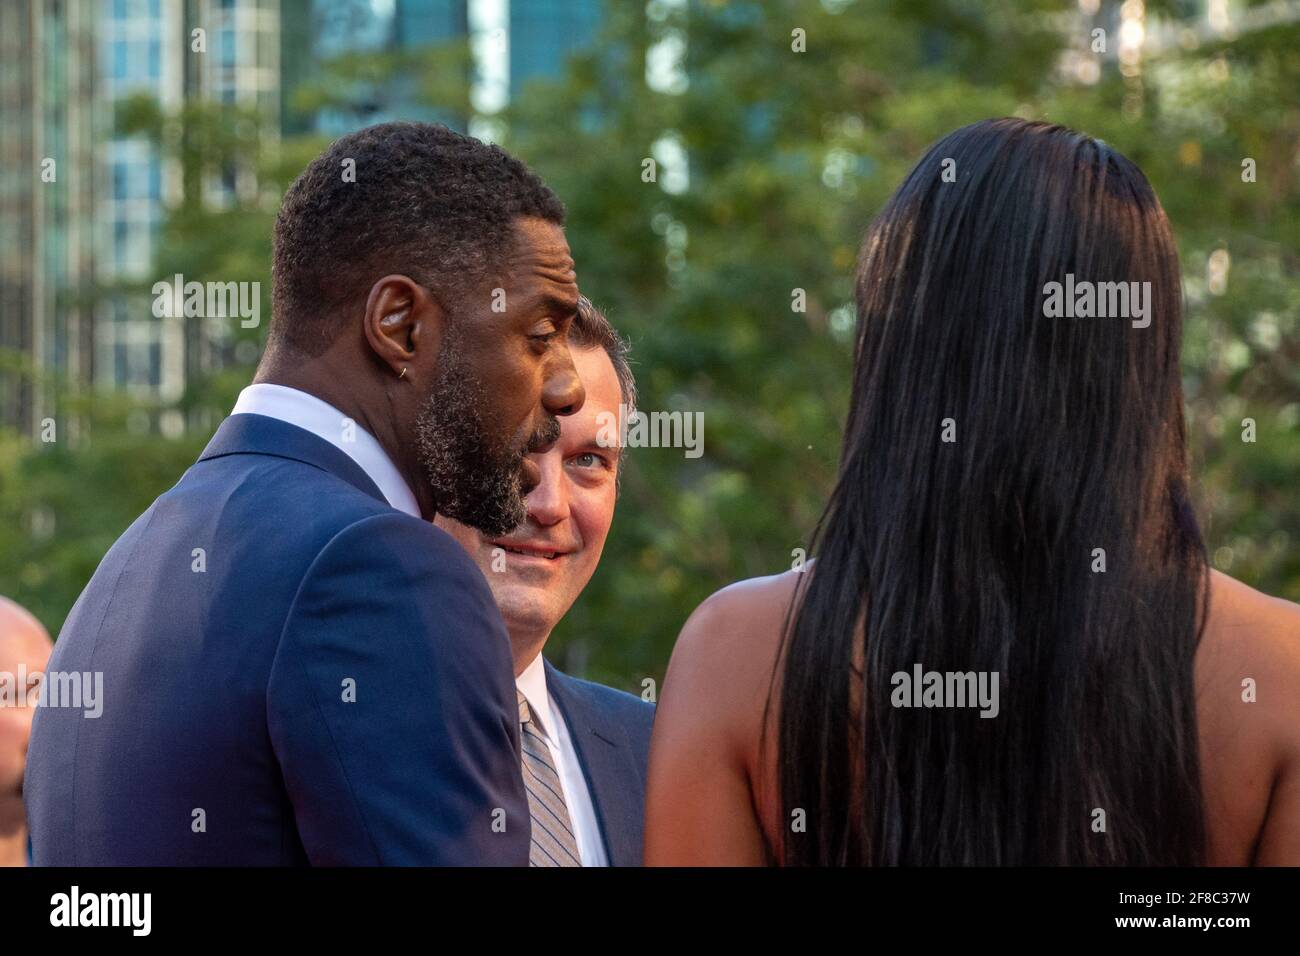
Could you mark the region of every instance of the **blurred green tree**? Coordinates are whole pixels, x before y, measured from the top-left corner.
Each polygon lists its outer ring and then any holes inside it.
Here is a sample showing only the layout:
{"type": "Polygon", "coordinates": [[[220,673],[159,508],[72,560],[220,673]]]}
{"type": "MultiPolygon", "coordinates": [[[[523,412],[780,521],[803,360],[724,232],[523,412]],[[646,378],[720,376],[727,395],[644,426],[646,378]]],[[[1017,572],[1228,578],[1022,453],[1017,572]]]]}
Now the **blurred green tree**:
{"type": "Polygon", "coordinates": [[[1215,565],[1266,591],[1300,599],[1300,507],[1292,490],[1300,461],[1300,286],[1296,282],[1300,233],[1300,21],[1216,35],[1186,2],[1147,2],[1147,44],[1133,69],[1108,56],[1089,56],[1096,27],[1116,32],[1120,3],[1102,3],[1091,17],[1075,2],[926,0],[669,3],[610,5],[605,36],[558,81],[530,88],[503,116],[504,143],[536,168],[566,201],[581,286],[633,342],[644,408],[703,410],[706,455],[693,461],[670,449],[635,449],[602,567],[555,637],[593,676],[635,689],[643,675],[660,677],[678,629],[703,596],[738,578],[787,570],[806,541],[833,481],[851,364],[853,263],[864,228],[927,145],[960,125],[1000,114],[1050,119],[1106,139],[1142,165],[1163,200],[1180,243],[1187,296],[1186,376],[1194,468],[1207,542],[1215,565]],[[1231,257],[1226,281],[1206,278],[1216,249],[1231,257]],[[1241,181],[1245,157],[1258,161],[1258,182],[1241,181]],[[1257,441],[1240,441],[1245,417],[1257,421],[1257,441]],[[657,158],[657,183],[642,181],[646,158],[657,158]],[[795,289],[806,294],[807,312],[792,311],[795,289]]]}
{"type": "MultiPolygon", "coordinates": [[[[1183,0],[1147,0],[1146,42],[1134,67],[1090,52],[1093,28],[1116,31],[1119,3],[1107,0],[1090,16],[1076,0],[703,0],[652,3],[607,3],[604,32],[589,51],[571,59],[561,79],[530,84],[501,115],[479,119],[503,144],[536,168],[566,202],[580,285],[631,341],[644,409],[704,412],[704,456],[686,459],[681,449],[633,449],[605,558],[587,590],[558,631],[552,650],[572,669],[633,691],[662,674],[681,623],[708,593],[738,578],[786,570],[798,558],[834,479],[853,353],[852,271],[864,227],[928,144],[958,126],[991,116],[1015,114],[1065,123],[1106,139],[1142,166],[1162,198],[1180,243],[1188,304],[1185,361],[1193,467],[1208,544],[1217,565],[1263,590],[1300,600],[1300,505],[1292,491],[1300,461],[1300,97],[1300,21],[1215,32],[1183,0]],[[1256,441],[1240,440],[1245,417],[1256,421],[1256,441]],[[1242,181],[1245,159],[1255,160],[1256,182],[1242,181]]],[[[135,515],[181,474],[247,377],[256,351],[234,349],[224,369],[195,375],[183,402],[195,433],[173,440],[132,432],[122,400],[82,397],[93,422],[87,447],[54,448],[6,438],[0,473],[0,589],[27,602],[56,630],[98,558],[135,515]]],[[[263,193],[220,211],[192,205],[169,220],[156,273],[197,278],[268,278],[273,198],[324,144],[316,138],[271,141],[242,119],[195,107],[166,118],[138,103],[123,114],[163,143],[200,146],[189,162],[200,168],[224,148],[255,158],[263,193]]],[[[455,117],[469,112],[463,53],[449,54],[436,67],[369,54],[347,57],[298,99],[304,108],[337,102],[359,78],[378,84],[414,70],[429,107],[455,117]]]]}

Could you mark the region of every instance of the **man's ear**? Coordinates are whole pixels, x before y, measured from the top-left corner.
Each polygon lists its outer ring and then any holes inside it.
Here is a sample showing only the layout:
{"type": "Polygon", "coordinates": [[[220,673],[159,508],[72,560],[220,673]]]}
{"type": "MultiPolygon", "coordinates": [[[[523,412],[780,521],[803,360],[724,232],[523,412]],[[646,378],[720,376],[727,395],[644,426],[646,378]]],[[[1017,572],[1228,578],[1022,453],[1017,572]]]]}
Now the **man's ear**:
{"type": "Polygon", "coordinates": [[[444,330],[445,315],[440,305],[424,287],[407,276],[395,274],[383,277],[373,285],[368,296],[363,324],[367,341],[378,359],[390,368],[395,376],[410,382],[420,366],[427,366],[433,357],[437,355],[444,330]]]}

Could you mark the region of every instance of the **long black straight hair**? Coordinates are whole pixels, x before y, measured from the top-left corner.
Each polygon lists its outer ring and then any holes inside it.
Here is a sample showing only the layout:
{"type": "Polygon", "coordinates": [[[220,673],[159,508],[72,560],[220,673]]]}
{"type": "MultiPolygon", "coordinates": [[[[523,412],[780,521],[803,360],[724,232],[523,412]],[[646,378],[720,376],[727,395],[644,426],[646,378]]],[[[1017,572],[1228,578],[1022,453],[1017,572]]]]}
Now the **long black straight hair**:
{"type": "Polygon", "coordinates": [[[814,535],[815,560],[786,618],[779,677],[777,768],[783,817],[782,859],[786,864],[1049,865],[1201,864],[1206,850],[1192,666],[1205,615],[1207,561],[1189,499],[1180,367],[1181,289],[1176,250],[1167,219],[1148,181],[1133,163],[1100,141],[1055,124],[1000,118],[960,128],[929,148],[864,236],[856,277],[857,333],[851,401],[836,485],[814,535]],[[895,707],[896,675],[919,667],[925,671],[998,674],[999,713],[988,719],[976,707],[895,707]],[[1045,292],[1072,283],[1148,283],[1147,320],[1130,315],[1088,318],[1045,316],[1045,292]]]}

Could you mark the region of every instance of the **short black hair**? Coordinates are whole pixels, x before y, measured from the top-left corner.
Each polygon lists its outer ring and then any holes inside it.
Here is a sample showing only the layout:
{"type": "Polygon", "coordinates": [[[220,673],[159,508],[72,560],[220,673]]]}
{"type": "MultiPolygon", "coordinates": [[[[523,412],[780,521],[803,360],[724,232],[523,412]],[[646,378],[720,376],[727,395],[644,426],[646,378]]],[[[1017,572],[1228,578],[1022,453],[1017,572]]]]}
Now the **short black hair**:
{"type": "Polygon", "coordinates": [[[444,307],[453,308],[460,297],[494,277],[511,245],[513,222],[520,217],[538,217],[562,226],[565,207],[530,168],[501,149],[434,123],[393,122],[371,126],[339,138],[310,164],[287,191],[276,219],[273,241],[273,315],[269,334],[273,344],[284,344],[312,356],[324,352],[341,328],[344,311],[363,304],[373,283],[386,274],[405,274],[432,291],[444,307]]]}

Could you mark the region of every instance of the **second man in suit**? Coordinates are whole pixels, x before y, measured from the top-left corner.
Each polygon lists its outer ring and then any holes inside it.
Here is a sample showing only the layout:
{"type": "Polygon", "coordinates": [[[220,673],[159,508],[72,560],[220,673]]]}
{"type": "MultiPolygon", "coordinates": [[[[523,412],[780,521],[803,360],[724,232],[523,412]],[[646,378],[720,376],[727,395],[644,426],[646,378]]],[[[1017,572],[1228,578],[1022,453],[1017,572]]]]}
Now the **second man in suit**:
{"type": "Polygon", "coordinates": [[[569,348],[587,397],[582,410],[562,420],[557,442],[530,455],[540,471],[540,482],[526,497],[527,517],[520,526],[504,535],[494,537],[440,516],[436,521],[460,542],[483,570],[503,617],[511,643],[520,711],[523,771],[532,820],[531,866],[637,866],[641,864],[646,767],[654,707],[637,696],[563,674],[541,656],[549,636],[590,580],[598,564],[613,518],[623,449],[600,442],[624,405],[625,417],[635,405],[635,385],[626,355],[626,346],[601,313],[582,297],[569,333],[569,348]]]}

